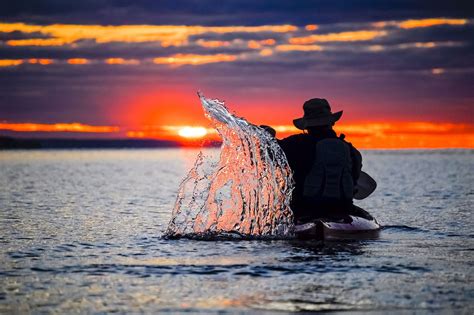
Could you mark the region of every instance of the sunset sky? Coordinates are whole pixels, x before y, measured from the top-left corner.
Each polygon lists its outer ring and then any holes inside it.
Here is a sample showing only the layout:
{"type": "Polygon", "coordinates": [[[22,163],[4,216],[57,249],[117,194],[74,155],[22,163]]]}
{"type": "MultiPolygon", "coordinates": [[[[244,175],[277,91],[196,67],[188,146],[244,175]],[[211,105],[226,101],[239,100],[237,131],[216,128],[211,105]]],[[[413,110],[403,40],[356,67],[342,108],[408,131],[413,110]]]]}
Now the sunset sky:
{"type": "Polygon", "coordinates": [[[293,119],[302,116],[302,102],[313,97],[327,98],[335,111],[345,110],[337,130],[345,133],[350,141],[363,148],[474,147],[474,6],[467,1],[233,1],[131,1],[92,0],[72,1],[37,1],[0,2],[0,134],[16,137],[133,138],[151,138],[177,140],[216,138],[203,113],[196,92],[201,90],[206,96],[225,100],[232,111],[254,123],[275,126],[278,138],[296,132],[291,126],[293,119]]]}

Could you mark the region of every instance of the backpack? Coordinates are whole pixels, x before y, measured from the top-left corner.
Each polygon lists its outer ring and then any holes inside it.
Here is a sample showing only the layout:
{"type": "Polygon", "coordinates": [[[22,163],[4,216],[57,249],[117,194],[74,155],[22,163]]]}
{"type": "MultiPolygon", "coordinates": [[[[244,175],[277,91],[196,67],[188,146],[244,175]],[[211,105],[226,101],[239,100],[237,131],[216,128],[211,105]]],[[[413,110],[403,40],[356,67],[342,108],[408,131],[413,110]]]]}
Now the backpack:
{"type": "Polygon", "coordinates": [[[339,138],[329,138],[318,141],[316,146],[315,159],[312,167],[305,179],[304,186],[303,196],[312,201],[352,201],[354,188],[354,184],[352,176],[352,163],[349,144],[339,138]]]}

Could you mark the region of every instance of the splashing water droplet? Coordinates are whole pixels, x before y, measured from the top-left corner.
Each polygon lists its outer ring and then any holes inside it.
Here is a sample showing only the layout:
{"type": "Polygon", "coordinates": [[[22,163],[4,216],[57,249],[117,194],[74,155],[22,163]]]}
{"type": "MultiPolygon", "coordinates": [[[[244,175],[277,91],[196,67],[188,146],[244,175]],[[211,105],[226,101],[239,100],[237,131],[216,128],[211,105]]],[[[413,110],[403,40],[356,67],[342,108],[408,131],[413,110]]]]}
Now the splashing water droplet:
{"type": "Polygon", "coordinates": [[[194,165],[180,186],[178,195],[169,225],[165,237],[212,238],[222,236],[285,238],[293,236],[293,214],[289,206],[293,187],[292,173],[285,155],[274,137],[261,128],[250,123],[230,113],[223,102],[206,98],[201,93],[199,96],[206,116],[211,122],[222,138],[223,142],[218,162],[205,158],[200,152],[194,165]]]}

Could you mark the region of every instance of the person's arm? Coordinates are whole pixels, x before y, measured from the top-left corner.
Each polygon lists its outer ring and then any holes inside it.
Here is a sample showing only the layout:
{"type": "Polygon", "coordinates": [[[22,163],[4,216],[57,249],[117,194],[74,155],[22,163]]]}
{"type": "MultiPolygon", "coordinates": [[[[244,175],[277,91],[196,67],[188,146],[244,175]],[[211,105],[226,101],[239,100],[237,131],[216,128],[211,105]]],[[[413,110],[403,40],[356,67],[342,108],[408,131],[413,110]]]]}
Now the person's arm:
{"type": "Polygon", "coordinates": [[[292,150],[292,146],[293,140],[291,137],[287,137],[287,138],[280,139],[276,139],[278,143],[287,156],[292,150]]]}
{"type": "Polygon", "coordinates": [[[351,150],[352,170],[352,176],[355,184],[356,184],[361,172],[362,168],[362,156],[360,152],[351,144],[350,145],[351,150]]]}

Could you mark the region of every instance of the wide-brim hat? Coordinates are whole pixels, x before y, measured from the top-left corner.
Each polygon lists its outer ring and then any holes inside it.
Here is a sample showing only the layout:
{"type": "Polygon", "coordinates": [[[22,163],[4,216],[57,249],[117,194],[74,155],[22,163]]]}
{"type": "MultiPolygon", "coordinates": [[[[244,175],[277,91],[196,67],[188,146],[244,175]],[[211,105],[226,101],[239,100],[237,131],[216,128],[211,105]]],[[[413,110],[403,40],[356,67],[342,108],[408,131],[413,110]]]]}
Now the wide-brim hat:
{"type": "Polygon", "coordinates": [[[315,127],[320,126],[331,125],[340,119],[343,113],[343,111],[332,113],[331,108],[327,100],[325,99],[314,98],[309,100],[304,103],[303,108],[304,112],[304,116],[300,118],[294,119],[293,122],[296,128],[303,130],[309,127],[315,127]]]}

